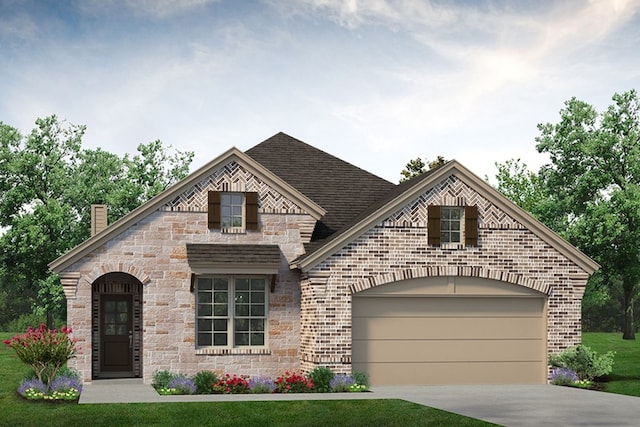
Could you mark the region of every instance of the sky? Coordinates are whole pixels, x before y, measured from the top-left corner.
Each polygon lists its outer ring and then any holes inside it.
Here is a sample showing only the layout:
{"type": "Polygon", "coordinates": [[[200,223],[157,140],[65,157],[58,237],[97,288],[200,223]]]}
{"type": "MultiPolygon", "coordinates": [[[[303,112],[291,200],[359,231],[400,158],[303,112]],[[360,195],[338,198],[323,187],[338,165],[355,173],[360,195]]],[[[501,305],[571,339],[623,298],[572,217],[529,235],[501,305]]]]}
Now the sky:
{"type": "Polygon", "coordinates": [[[178,150],[195,152],[192,171],[234,146],[244,151],[281,131],[395,183],[409,159],[454,158],[481,177],[495,177],[495,163],[518,158],[535,170],[548,160],[535,150],[538,123],[557,122],[565,101],[575,97],[603,111],[611,102],[613,94],[640,88],[640,0],[543,0],[539,1],[465,0],[453,1],[401,0],[0,0],[0,121],[29,134],[37,118],[54,114],[72,124],[87,125],[82,147],[135,154],[137,145],[158,139],[178,150]]]}

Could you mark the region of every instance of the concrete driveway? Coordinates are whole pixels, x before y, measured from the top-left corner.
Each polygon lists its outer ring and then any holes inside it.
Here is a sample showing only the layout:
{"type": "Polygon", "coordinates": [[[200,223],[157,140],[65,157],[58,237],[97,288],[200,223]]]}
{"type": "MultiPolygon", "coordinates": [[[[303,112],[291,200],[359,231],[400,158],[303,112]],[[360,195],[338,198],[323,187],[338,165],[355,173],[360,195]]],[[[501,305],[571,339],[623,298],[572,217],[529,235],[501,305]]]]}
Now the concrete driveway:
{"type": "Polygon", "coordinates": [[[548,385],[520,386],[501,386],[420,386],[376,387],[373,394],[379,397],[394,397],[506,426],[640,426],[640,398],[573,388],[548,385]]]}

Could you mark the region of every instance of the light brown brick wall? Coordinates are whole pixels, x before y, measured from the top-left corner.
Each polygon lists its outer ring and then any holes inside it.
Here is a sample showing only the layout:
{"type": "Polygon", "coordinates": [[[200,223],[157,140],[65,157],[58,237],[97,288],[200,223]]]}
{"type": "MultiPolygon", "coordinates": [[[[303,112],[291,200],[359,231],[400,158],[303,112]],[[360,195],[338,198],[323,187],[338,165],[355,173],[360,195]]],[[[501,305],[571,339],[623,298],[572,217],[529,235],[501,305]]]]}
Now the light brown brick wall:
{"type": "Polygon", "coordinates": [[[300,304],[299,273],[289,270],[288,263],[303,252],[299,230],[306,227],[311,219],[308,215],[260,214],[261,231],[242,234],[223,234],[218,231],[207,229],[207,214],[200,212],[180,212],[158,211],[68,268],[67,272],[78,272],[81,276],[75,293],[76,297],[68,299],[68,321],[84,352],[69,363],[78,370],[88,382],[91,376],[91,283],[104,273],[119,271],[128,272],[143,282],[143,339],[142,360],[144,381],[149,383],[155,371],[165,369],[190,375],[204,369],[230,373],[274,376],[287,369],[299,369],[300,304]],[[280,268],[274,292],[269,294],[269,349],[268,354],[216,355],[195,354],[195,296],[190,290],[190,271],[186,256],[186,243],[217,243],[278,244],[286,258],[280,268]]]}

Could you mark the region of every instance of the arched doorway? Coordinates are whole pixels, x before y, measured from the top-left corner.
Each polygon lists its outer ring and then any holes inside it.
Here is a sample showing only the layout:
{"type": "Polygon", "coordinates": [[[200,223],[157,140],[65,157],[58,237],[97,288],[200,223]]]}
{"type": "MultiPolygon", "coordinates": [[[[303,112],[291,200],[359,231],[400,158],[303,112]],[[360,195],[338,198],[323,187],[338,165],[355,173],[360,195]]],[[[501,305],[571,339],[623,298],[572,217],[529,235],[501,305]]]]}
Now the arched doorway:
{"type": "Polygon", "coordinates": [[[116,378],[141,377],[141,357],[142,343],[141,339],[142,321],[142,284],[136,277],[120,272],[113,272],[104,275],[95,280],[92,286],[92,378],[116,378]]]}

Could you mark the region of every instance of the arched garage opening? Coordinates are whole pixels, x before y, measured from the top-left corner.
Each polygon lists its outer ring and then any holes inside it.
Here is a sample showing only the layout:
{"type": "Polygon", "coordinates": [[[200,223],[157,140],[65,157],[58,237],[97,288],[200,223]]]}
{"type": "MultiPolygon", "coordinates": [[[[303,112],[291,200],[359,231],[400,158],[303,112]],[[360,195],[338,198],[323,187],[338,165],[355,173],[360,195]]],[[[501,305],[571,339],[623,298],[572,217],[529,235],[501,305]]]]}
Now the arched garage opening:
{"type": "Polygon", "coordinates": [[[141,358],[142,342],[141,338],[142,322],[142,283],[132,275],[120,272],[106,273],[94,281],[92,285],[92,378],[118,378],[141,377],[141,358]]]}
{"type": "Polygon", "coordinates": [[[354,294],[352,301],[352,370],[368,372],[372,385],[437,384],[541,384],[546,382],[547,370],[546,354],[547,350],[546,304],[547,295],[522,286],[485,278],[448,276],[409,279],[374,287],[354,294]]]}

